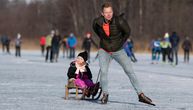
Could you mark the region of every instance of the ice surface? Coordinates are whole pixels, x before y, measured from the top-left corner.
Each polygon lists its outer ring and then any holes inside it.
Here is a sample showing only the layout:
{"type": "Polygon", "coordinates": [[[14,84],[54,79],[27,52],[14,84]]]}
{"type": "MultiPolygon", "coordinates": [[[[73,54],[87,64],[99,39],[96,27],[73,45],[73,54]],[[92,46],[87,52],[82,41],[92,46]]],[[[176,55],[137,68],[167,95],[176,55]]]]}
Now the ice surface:
{"type": "MultiPolygon", "coordinates": [[[[138,98],[133,88],[130,83],[129,79],[123,71],[119,64],[114,61],[111,63],[108,76],[109,80],[109,92],[110,92],[108,105],[101,105],[100,102],[101,101],[75,100],[71,94],[69,100],[64,100],[65,91],[64,87],[67,81],[67,77],[66,75],[69,65],[72,60],[66,58],[62,58],[61,54],[58,63],[53,63],[45,62],[44,57],[41,56],[39,51],[22,51],[22,58],[17,58],[13,55],[8,55],[0,52],[0,110],[193,110],[193,60],[188,64],[183,63],[183,58],[181,55],[179,58],[179,66],[173,66],[169,64],[162,64],[162,63],[151,65],[150,54],[137,54],[138,63],[133,64],[134,70],[138,78],[144,92],[148,96],[158,105],[154,107],[138,102],[138,98]]],[[[92,53],[90,67],[93,74],[93,80],[95,81],[99,71],[98,61],[92,62],[96,54],[97,53],[92,53]]]]}

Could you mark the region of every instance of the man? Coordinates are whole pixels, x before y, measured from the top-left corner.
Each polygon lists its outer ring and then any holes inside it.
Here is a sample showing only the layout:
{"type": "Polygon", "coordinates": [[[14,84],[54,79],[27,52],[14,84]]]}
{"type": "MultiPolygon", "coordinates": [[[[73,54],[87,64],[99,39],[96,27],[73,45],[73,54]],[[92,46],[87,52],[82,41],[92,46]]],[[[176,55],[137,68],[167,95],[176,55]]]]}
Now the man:
{"type": "Polygon", "coordinates": [[[4,53],[5,49],[5,47],[8,54],[10,54],[10,39],[9,38],[6,34],[1,37],[2,46],[2,50],[4,53]]]}
{"type": "Polygon", "coordinates": [[[60,47],[61,38],[60,34],[58,30],[56,30],[51,42],[51,50],[53,53],[51,54],[53,54],[52,56],[53,58],[52,57],[53,61],[58,62],[59,51],[60,47]]]}
{"type": "Polygon", "coordinates": [[[171,36],[169,38],[171,45],[172,49],[171,47],[172,51],[171,49],[171,58],[174,65],[178,65],[178,51],[179,41],[180,41],[179,37],[176,32],[173,32],[171,36]],[[175,63],[174,60],[174,55],[175,57],[175,63]]]}
{"type": "Polygon", "coordinates": [[[189,55],[191,50],[192,52],[192,45],[190,40],[189,37],[185,37],[187,38],[183,41],[182,46],[184,53],[184,63],[189,63],[189,55]]]}
{"type": "Polygon", "coordinates": [[[93,20],[93,29],[100,39],[99,59],[99,64],[101,73],[100,77],[100,81],[103,92],[103,96],[101,100],[102,105],[107,103],[109,94],[108,93],[108,85],[107,74],[109,66],[109,62],[110,63],[112,59],[115,59],[123,68],[125,72],[130,79],[132,84],[138,95],[139,99],[139,101],[145,103],[150,104],[155,106],[155,104],[153,104],[151,99],[145,96],[140,87],[136,76],[134,72],[131,64],[131,60],[127,57],[126,53],[123,48],[123,46],[127,39],[130,35],[130,29],[128,23],[120,16],[114,16],[113,13],[113,9],[111,3],[104,3],[102,6],[101,14],[103,15],[93,20]]]}
{"type": "Polygon", "coordinates": [[[46,36],[46,55],[45,59],[46,63],[49,57],[50,58],[50,62],[53,62],[52,56],[53,52],[52,54],[51,48],[52,44],[51,46],[53,35],[54,37],[55,32],[53,29],[50,34],[46,36]]]}

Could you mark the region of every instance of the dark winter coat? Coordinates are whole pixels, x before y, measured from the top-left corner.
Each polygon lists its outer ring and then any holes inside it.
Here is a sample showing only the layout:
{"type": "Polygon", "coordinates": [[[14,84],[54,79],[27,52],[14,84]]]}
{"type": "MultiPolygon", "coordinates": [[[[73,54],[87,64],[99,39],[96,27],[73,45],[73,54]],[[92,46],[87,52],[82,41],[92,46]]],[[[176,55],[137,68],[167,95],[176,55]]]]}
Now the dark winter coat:
{"type": "Polygon", "coordinates": [[[184,50],[188,50],[188,51],[192,50],[192,45],[190,41],[189,40],[185,40],[182,45],[182,47],[184,50]]]}
{"type": "MultiPolygon", "coordinates": [[[[76,78],[76,74],[75,74],[77,67],[76,69],[75,62],[72,62],[70,65],[69,70],[68,68],[68,73],[67,74],[69,79],[72,78],[76,78]]],[[[85,67],[87,71],[87,73],[86,71],[83,75],[85,76],[80,76],[78,77],[86,78],[87,80],[87,78],[91,80],[92,80],[92,75],[90,70],[87,64],[85,67]]]]}
{"type": "Polygon", "coordinates": [[[60,42],[61,40],[61,36],[60,35],[56,36],[58,35],[54,35],[54,38],[53,36],[51,44],[53,53],[58,53],[59,52],[60,42]]]}
{"type": "Polygon", "coordinates": [[[178,35],[175,33],[173,33],[171,37],[170,35],[170,40],[172,48],[177,47],[179,43],[180,40],[178,35]]]}
{"type": "Polygon", "coordinates": [[[89,50],[90,50],[91,46],[91,43],[93,43],[96,48],[98,48],[97,44],[90,38],[84,38],[82,46],[82,49],[89,50]]]}
{"type": "Polygon", "coordinates": [[[5,45],[9,44],[10,40],[9,39],[6,35],[4,35],[1,37],[1,41],[3,45],[5,45]]]}
{"type": "Polygon", "coordinates": [[[83,49],[87,50],[91,48],[91,42],[92,42],[91,38],[84,38],[82,46],[83,49]]]}
{"type": "Polygon", "coordinates": [[[61,39],[61,36],[60,35],[56,36],[58,35],[54,35],[54,37],[52,39],[51,45],[55,47],[59,47],[61,39]]]}
{"type": "Polygon", "coordinates": [[[122,49],[125,42],[126,42],[127,38],[129,38],[130,34],[130,28],[126,20],[125,20],[120,16],[114,16],[110,22],[109,27],[110,33],[109,38],[106,34],[103,28],[104,18],[105,17],[101,16],[99,17],[95,19],[94,18],[93,25],[93,29],[96,34],[97,34],[100,39],[100,48],[102,48],[107,51],[112,52],[118,51],[118,50],[122,49]]]}

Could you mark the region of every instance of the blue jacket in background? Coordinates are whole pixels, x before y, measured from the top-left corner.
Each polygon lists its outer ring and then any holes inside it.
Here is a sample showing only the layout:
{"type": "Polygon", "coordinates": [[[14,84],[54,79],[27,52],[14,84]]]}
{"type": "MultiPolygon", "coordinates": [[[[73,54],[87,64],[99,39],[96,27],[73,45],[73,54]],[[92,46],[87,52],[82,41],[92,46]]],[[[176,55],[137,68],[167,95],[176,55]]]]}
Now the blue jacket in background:
{"type": "Polygon", "coordinates": [[[67,39],[67,43],[69,47],[74,48],[75,48],[76,44],[77,44],[77,40],[75,36],[69,36],[67,39]]]}
{"type": "Polygon", "coordinates": [[[157,52],[157,51],[161,51],[161,45],[159,40],[154,40],[151,45],[152,45],[151,48],[152,46],[152,51],[157,52]]]}

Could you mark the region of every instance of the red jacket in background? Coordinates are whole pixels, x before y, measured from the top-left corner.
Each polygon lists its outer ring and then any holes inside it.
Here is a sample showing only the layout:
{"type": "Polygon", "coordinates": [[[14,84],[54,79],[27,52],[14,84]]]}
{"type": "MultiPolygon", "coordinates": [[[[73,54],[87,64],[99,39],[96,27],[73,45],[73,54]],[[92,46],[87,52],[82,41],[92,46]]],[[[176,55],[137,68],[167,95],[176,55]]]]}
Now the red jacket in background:
{"type": "Polygon", "coordinates": [[[43,35],[40,39],[40,45],[45,45],[46,43],[46,37],[44,36],[43,35]]]}

